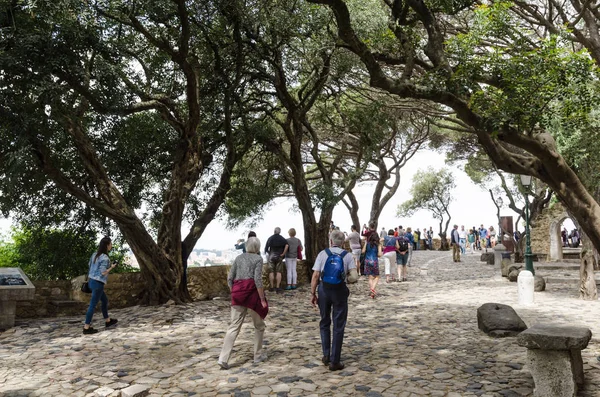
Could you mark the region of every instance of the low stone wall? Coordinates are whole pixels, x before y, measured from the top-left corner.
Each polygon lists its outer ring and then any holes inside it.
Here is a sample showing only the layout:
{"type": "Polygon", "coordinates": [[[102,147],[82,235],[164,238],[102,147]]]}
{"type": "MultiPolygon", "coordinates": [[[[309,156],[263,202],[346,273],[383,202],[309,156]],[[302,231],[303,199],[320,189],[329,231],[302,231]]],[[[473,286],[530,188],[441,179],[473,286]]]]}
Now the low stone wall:
{"type": "Polygon", "coordinates": [[[43,317],[56,315],[61,302],[72,300],[72,282],[68,280],[50,281],[33,281],[35,292],[34,299],[30,301],[18,301],[16,309],[16,318],[33,317],[43,317]]]}
{"type": "MultiPolygon", "coordinates": [[[[79,290],[86,277],[80,276],[72,280],[50,281],[33,281],[36,288],[34,300],[30,301],[17,302],[16,318],[50,317],[61,315],[84,315],[87,306],[91,295],[83,293],[79,290]]],[[[188,268],[188,288],[194,300],[207,300],[216,297],[228,297],[230,292],[227,283],[227,276],[230,266],[216,266],[212,267],[196,267],[188,268]]],[[[140,273],[111,274],[105,289],[111,308],[123,308],[137,305],[145,287],[140,273]]],[[[297,269],[298,277],[298,285],[305,285],[309,283],[305,261],[298,261],[297,269]]],[[[263,281],[265,288],[269,287],[268,265],[263,266],[263,281]]],[[[282,287],[286,287],[286,267],[282,275],[282,287]]]]}

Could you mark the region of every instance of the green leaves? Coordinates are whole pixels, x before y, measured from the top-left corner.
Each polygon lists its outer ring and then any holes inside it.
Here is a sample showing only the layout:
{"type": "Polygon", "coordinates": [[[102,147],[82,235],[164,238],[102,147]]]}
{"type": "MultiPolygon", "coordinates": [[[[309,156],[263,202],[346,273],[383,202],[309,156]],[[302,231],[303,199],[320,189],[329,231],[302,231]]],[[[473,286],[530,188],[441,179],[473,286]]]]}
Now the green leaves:
{"type": "Polygon", "coordinates": [[[13,231],[12,242],[0,242],[0,266],[15,267],[21,267],[26,274],[33,280],[68,280],[83,274],[87,274],[89,258],[96,249],[96,236],[92,233],[83,233],[79,230],[73,229],[51,229],[22,227],[22,229],[13,231]]]}
{"type": "Polygon", "coordinates": [[[448,213],[449,204],[453,201],[453,196],[452,191],[456,186],[454,182],[452,174],[449,170],[445,169],[437,171],[431,168],[417,171],[413,177],[413,184],[410,190],[412,198],[398,206],[397,216],[410,216],[416,212],[422,210],[430,211],[433,217],[441,221],[448,213]]]}

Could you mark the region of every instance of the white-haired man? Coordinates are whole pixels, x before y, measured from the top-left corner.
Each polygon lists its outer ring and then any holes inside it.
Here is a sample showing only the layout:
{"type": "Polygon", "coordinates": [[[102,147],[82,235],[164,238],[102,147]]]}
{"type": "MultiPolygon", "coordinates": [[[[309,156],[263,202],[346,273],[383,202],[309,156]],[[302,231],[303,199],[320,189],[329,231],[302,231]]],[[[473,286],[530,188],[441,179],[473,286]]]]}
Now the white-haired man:
{"type": "Polygon", "coordinates": [[[355,262],[350,254],[340,247],[344,244],[345,236],[343,232],[335,230],[330,235],[330,248],[324,250],[319,253],[315,261],[311,283],[311,305],[319,307],[321,319],[320,324],[320,331],[323,355],[322,361],[332,371],[344,369],[344,365],[341,361],[341,351],[348,311],[348,301],[349,291],[345,282],[355,283],[358,278],[355,262]],[[331,330],[332,316],[333,318],[333,340],[331,336],[331,330]]]}

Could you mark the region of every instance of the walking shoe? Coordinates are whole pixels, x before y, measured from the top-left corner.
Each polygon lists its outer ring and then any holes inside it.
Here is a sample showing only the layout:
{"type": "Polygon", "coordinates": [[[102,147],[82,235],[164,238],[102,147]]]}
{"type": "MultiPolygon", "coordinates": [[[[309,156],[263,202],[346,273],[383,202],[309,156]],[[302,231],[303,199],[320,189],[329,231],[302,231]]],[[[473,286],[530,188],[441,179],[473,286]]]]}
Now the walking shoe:
{"type": "Polygon", "coordinates": [[[281,288],[277,288],[275,289],[276,293],[282,293],[282,289],[281,288]]]}
{"type": "Polygon", "coordinates": [[[329,366],[329,370],[332,371],[336,371],[341,370],[345,368],[345,365],[341,362],[337,363],[331,363],[329,366]]]}
{"type": "Polygon", "coordinates": [[[326,356],[323,356],[322,359],[323,364],[327,366],[330,364],[330,358],[326,356]]]}
{"type": "Polygon", "coordinates": [[[118,320],[116,319],[112,319],[108,322],[105,322],[105,327],[108,328],[112,326],[117,324],[118,322],[118,320]]]}
{"type": "Polygon", "coordinates": [[[297,289],[297,286],[296,285],[292,285],[291,288],[293,290],[297,289]]]}
{"type": "Polygon", "coordinates": [[[269,288],[270,293],[271,292],[274,292],[276,290],[274,289],[276,288],[273,287],[269,288]]]}
{"type": "Polygon", "coordinates": [[[228,364],[229,363],[218,361],[218,365],[224,370],[228,370],[230,368],[228,364]]]}
{"type": "Polygon", "coordinates": [[[97,330],[90,326],[88,329],[83,328],[83,334],[86,335],[90,334],[94,334],[100,331],[97,330]]]}
{"type": "Polygon", "coordinates": [[[289,285],[285,287],[285,290],[288,291],[293,289],[292,286],[289,285]]]}

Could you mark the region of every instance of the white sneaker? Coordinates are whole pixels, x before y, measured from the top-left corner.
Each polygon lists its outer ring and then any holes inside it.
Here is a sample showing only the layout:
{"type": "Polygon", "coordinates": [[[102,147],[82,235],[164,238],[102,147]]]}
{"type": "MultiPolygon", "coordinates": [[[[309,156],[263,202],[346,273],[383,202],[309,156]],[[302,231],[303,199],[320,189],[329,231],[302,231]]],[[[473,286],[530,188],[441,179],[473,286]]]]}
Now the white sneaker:
{"type": "Polygon", "coordinates": [[[226,370],[230,368],[228,364],[220,361],[218,361],[218,364],[221,368],[222,369],[226,370]]]}
{"type": "Polygon", "coordinates": [[[264,361],[268,358],[267,354],[263,352],[260,356],[254,359],[254,363],[259,363],[264,361]]]}

